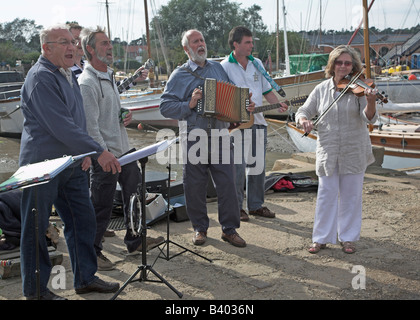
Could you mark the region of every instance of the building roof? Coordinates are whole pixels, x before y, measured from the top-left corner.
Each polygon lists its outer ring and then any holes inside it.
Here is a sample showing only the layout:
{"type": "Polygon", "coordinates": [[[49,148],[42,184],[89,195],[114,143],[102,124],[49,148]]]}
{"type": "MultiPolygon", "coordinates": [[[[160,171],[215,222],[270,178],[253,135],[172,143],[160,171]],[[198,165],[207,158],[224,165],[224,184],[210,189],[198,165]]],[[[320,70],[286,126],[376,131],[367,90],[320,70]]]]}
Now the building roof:
{"type": "MultiPolygon", "coordinates": [[[[413,34],[389,34],[385,35],[381,34],[369,34],[369,41],[371,44],[390,43],[394,44],[403,43],[413,36],[413,34]]],[[[328,45],[335,46],[346,44],[351,40],[352,34],[338,35],[334,34],[324,35],[324,33],[321,37],[321,42],[328,45]]],[[[309,40],[311,46],[317,46],[319,43],[319,34],[310,35],[306,34],[303,34],[303,37],[309,40]]],[[[364,42],[364,37],[362,32],[358,32],[352,41],[352,45],[362,45],[364,42]]]]}

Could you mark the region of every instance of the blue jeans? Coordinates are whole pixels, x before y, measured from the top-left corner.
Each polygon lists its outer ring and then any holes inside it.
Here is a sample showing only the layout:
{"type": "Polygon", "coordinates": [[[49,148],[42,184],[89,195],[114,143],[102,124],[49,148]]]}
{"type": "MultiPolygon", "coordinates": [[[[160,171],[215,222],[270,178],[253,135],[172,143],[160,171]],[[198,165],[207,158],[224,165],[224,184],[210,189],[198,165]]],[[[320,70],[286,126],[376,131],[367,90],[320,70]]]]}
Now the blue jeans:
{"type": "Polygon", "coordinates": [[[38,219],[40,283],[40,294],[42,295],[48,292],[47,286],[52,268],[48,252],[46,238],[46,231],[49,224],[49,219],[53,204],[64,224],[64,232],[74,277],[74,287],[77,289],[88,285],[96,279],[97,260],[93,245],[96,227],[94,210],[89,197],[88,176],[79,166],[64,170],[48,183],[23,189],[21,208],[21,223],[22,227],[21,240],[21,271],[24,297],[36,297],[36,247],[35,218],[34,211],[38,212],[38,219]]]}
{"type": "Polygon", "coordinates": [[[248,129],[241,130],[242,136],[242,150],[243,154],[242,163],[235,163],[236,175],[236,186],[238,201],[240,209],[243,209],[244,192],[244,188],[246,189],[247,209],[253,211],[261,208],[264,202],[265,188],[265,162],[267,139],[267,127],[263,125],[254,125],[248,129]]]}

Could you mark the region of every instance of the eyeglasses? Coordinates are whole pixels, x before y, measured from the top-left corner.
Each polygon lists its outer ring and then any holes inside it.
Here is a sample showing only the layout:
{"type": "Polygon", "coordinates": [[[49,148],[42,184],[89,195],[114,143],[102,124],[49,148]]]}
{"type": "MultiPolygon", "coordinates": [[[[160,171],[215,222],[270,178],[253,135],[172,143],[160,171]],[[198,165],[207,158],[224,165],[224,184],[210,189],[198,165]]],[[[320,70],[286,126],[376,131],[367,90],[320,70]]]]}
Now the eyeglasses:
{"type": "Polygon", "coordinates": [[[352,61],[346,61],[336,60],[335,63],[336,66],[340,66],[345,65],[347,67],[352,65],[352,61]]]}
{"type": "Polygon", "coordinates": [[[77,46],[79,43],[80,42],[75,40],[67,41],[69,40],[65,40],[61,41],[48,41],[45,43],[55,43],[59,44],[63,46],[70,46],[68,45],[77,46]]]}

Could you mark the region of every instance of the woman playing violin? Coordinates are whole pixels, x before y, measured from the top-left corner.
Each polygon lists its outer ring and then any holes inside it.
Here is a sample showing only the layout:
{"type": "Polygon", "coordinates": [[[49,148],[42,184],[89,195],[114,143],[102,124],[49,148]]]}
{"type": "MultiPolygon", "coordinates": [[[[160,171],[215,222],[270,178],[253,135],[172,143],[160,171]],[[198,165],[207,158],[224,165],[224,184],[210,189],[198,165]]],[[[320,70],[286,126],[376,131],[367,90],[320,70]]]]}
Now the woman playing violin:
{"type": "MultiPolygon", "coordinates": [[[[317,124],[318,135],[316,153],[316,171],[319,181],[312,239],[312,244],[309,249],[309,253],[316,253],[325,248],[327,243],[336,244],[337,238],[346,254],[356,252],[355,241],[359,240],[362,220],[362,193],[364,174],[368,165],[374,162],[372,150],[367,124],[375,122],[378,116],[376,109],[376,90],[368,87],[364,96],[359,97],[349,91],[333,104],[331,108],[320,120],[317,124]]],[[[323,113],[340,93],[337,85],[346,75],[358,73],[363,68],[358,54],[352,47],[343,45],[336,48],[330,53],[325,72],[327,79],[314,88],[304,105],[298,109],[296,116],[297,123],[308,133],[313,129],[313,123],[310,119],[323,113]]]]}

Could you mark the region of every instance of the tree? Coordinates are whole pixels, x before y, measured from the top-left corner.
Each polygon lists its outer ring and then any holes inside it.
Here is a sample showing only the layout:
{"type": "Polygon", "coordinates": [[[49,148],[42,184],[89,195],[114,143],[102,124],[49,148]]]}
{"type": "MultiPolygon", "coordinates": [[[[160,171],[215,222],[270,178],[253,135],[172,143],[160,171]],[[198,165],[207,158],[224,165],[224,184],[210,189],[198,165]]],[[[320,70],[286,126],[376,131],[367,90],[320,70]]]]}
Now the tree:
{"type": "MultiPolygon", "coordinates": [[[[245,25],[257,33],[265,32],[266,28],[260,15],[261,7],[257,5],[253,5],[250,9],[241,9],[238,3],[229,2],[228,0],[170,0],[166,6],[162,6],[155,17],[151,20],[150,31],[152,39],[157,39],[159,28],[164,39],[163,42],[168,49],[169,60],[174,62],[177,65],[184,62],[187,58],[181,46],[181,38],[184,31],[191,29],[197,29],[202,32],[206,40],[209,56],[215,55],[220,56],[228,54],[231,51],[227,44],[229,31],[235,26],[240,25],[245,25]]],[[[152,42],[152,48],[155,46],[152,42]]]]}

